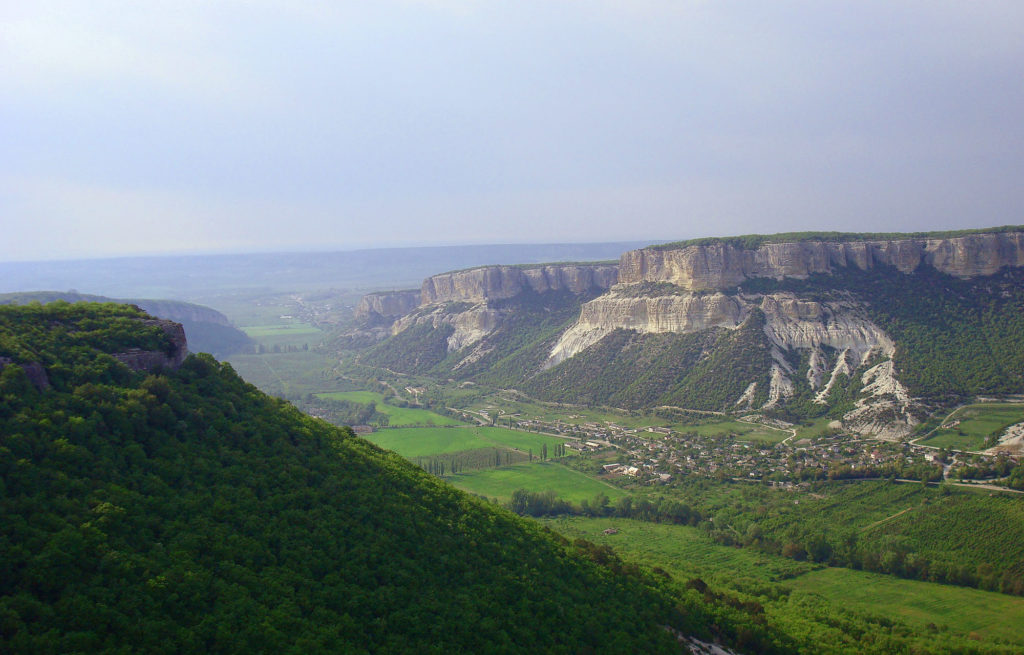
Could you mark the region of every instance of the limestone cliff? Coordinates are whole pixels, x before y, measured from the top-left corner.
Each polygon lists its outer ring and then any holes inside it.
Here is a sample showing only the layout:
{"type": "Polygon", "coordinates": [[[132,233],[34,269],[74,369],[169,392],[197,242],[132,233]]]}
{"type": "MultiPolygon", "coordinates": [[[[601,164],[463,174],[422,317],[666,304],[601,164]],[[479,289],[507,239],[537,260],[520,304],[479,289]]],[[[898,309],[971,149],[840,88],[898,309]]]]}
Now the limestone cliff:
{"type": "Polygon", "coordinates": [[[1024,348],[1015,348],[1011,335],[1024,330],[1019,308],[1024,305],[1024,227],[971,232],[900,235],[801,234],[728,238],[645,248],[623,254],[618,265],[491,266],[435,275],[423,282],[420,307],[395,322],[391,330],[401,347],[433,349],[431,364],[417,369],[519,389],[562,402],[622,402],[624,407],[668,405],[718,411],[765,408],[799,417],[841,416],[844,429],[889,439],[908,435],[935,397],[984,392],[1019,393],[1024,386],[1024,348]],[[555,298],[554,290],[565,294],[559,307],[542,299],[555,298]]]}
{"type": "Polygon", "coordinates": [[[929,266],[943,273],[963,278],[990,275],[1007,266],[1024,266],[1024,231],[980,233],[947,238],[918,238],[852,241],[812,240],[761,244],[755,248],[742,248],[727,242],[641,249],[622,254],[619,266],[619,283],[667,282],[691,291],[729,289],[750,278],[767,277],[779,279],[789,277],[803,278],[815,273],[828,274],[840,268],[852,267],[867,270],[880,265],[892,267],[904,273],[911,273],[920,266],[929,266]]]}
{"type": "Polygon", "coordinates": [[[549,264],[533,266],[488,266],[440,274],[428,278],[423,282],[420,302],[424,305],[448,302],[468,302],[477,303],[492,300],[511,298],[529,290],[539,293],[563,290],[578,294],[593,290],[606,290],[616,282],[618,266],[613,263],[600,264],[549,264]]]}
{"type": "MultiPolygon", "coordinates": [[[[450,324],[454,329],[448,340],[448,351],[454,352],[478,342],[499,327],[505,315],[516,310],[493,306],[493,302],[513,299],[525,293],[547,294],[554,292],[566,292],[574,294],[597,293],[608,289],[614,284],[617,274],[617,264],[578,264],[568,263],[530,266],[488,266],[439,274],[426,279],[419,294],[421,306],[398,319],[391,326],[391,334],[397,334],[414,325],[430,324],[435,328],[450,324]]],[[[470,355],[472,362],[483,353],[470,355]]]]}
{"type": "MultiPolygon", "coordinates": [[[[848,377],[874,360],[885,360],[889,366],[878,365],[864,373],[864,394],[868,397],[886,398],[889,417],[885,436],[900,436],[908,432],[914,423],[908,394],[896,378],[891,361],[895,348],[892,339],[868,317],[865,306],[853,299],[840,297],[826,301],[803,298],[788,292],[767,294],[679,293],[657,296],[636,295],[630,286],[618,285],[609,292],[583,305],[578,321],[562,334],[551,350],[544,368],[550,368],[596,344],[618,328],[644,333],[693,333],[715,328],[736,329],[757,309],[764,315],[764,335],[770,345],[772,357],[766,408],[779,405],[795,393],[795,376],[802,375],[815,395],[815,402],[824,404],[840,376],[848,377]],[[807,371],[798,371],[791,358],[798,350],[807,352],[807,371]]],[[[877,406],[864,400],[848,427],[859,432],[878,434],[877,406]]],[[[748,407],[758,382],[751,380],[747,390],[735,400],[737,407],[748,407]]]]}
{"type": "Polygon", "coordinates": [[[362,321],[368,321],[387,320],[392,321],[411,312],[420,305],[421,294],[418,289],[391,291],[370,293],[362,297],[355,310],[355,318],[362,321]]]}

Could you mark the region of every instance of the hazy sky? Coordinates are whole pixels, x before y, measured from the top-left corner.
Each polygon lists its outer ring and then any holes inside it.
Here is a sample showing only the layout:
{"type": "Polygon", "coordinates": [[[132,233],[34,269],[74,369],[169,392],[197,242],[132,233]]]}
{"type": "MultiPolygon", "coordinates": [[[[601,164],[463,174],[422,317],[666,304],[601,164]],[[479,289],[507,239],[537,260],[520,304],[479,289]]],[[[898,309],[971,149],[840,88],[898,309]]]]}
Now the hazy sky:
{"type": "Polygon", "coordinates": [[[321,249],[399,245],[636,240],[812,229],[900,231],[1024,224],[1024,1],[894,0],[836,2],[636,0],[390,1],[0,1],[0,260],[165,252],[321,249]]]}

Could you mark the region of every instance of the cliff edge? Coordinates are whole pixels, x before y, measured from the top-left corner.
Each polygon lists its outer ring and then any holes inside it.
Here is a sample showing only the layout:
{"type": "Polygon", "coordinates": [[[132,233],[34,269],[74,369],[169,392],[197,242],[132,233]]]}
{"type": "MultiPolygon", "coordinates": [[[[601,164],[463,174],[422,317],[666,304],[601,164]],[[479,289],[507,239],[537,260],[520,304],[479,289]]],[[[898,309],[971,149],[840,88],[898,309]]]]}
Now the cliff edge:
{"type": "Polygon", "coordinates": [[[880,266],[889,266],[903,273],[911,273],[922,266],[931,267],[940,272],[962,278],[991,275],[1008,266],[1024,266],[1024,229],[1017,231],[978,233],[946,238],[916,238],[850,241],[809,240],[760,244],[750,249],[736,245],[727,240],[715,243],[645,248],[624,253],[620,259],[618,282],[622,284],[636,284],[644,282],[667,282],[691,291],[721,290],[734,287],[751,278],[805,278],[813,274],[830,274],[841,267],[868,270],[880,266]]]}

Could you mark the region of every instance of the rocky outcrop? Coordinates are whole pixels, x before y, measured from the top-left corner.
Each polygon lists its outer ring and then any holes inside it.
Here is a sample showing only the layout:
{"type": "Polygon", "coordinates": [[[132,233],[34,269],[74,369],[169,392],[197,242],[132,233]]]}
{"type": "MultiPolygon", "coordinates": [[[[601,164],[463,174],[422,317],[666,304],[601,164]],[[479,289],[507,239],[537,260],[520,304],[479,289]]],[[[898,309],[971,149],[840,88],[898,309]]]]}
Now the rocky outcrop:
{"type": "MultiPolygon", "coordinates": [[[[129,368],[136,371],[146,371],[173,370],[179,368],[188,354],[187,342],[182,325],[168,320],[158,319],[141,319],[140,323],[147,326],[156,326],[162,329],[168,339],[168,346],[165,350],[151,351],[134,348],[120,353],[111,353],[111,356],[129,368]]],[[[10,365],[19,366],[24,370],[29,381],[41,392],[50,388],[49,378],[43,365],[37,362],[17,363],[10,357],[0,357],[0,371],[10,365]]]]}
{"type": "Polygon", "coordinates": [[[679,332],[695,332],[716,327],[735,328],[744,321],[749,313],[750,305],[737,297],[720,294],[706,295],[687,294],[652,297],[619,296],[614,290],[582,305],[580,319],[563,334],[552,350],[544,367],[549,368],[595,344],[614,330],[621,328],[646,333],[679,332]]]}
{"type": "Polygon", "coordinates": [[[355,310],[355,318],[362,321],[378,321],[383,320],[392,321],[411,312],[420,305],[421,293],[418,289],[391,291],[371,293],[362,297],[355,310]]]}
{"type": "Polygon", "coordinates": [[[488,308],[483,302],[461,311],[451,312],[444,304],[422,308],[396,321],[391,329],[392,334],[397,334],[414,325],[429,324],[436,329],[444,325],[451,325],[454,329],[448,340],[448,351],[453,352],[475,343],[497,328],[502,318],[502,311],[488,308]]]}
{"type": "Polygon", "coordinates": [[[626,285],[647,282],[667,282],[691,291],[729,289],[750,278],[767,277],[779,279],[789,277],[803,278],[815,273],[830,274],[838,269],[851,267],[867,270],[879,265],[892,267],[904,273],[911,273],[921,266],[929,266],[943,273],[963,278],[990,275],[1007,266],[1024,266],[1024,232],[973,233],[959,237],[852,241],[848,242],[802,241],[787,243],[766,243],[752,249],[739,248],[726,242],[670,248],[647,248],[623,253],[619,266],[619,282],[626,285]]]}
{"type": "Polygon", "coordinates": [[[180,323],[162,319],[145,319],[141,321],[144,325],[160,327],[169,339],[168,349],[157,351],[149,351],[138,349],[131,349],[123,352],[110,354],[116,359],[131,369],[138,371],[156,371],[165,369],[174,370],[179,368],[188,354],[188,349],[184,329],[180,323]]]}
{"type": "Polygon", "coordinates": [[[841,300],[822,302],[802,299],[791,293],[763,295],[687,294],[652,297],[634,297],[625,293],[625,287],[616,287],[613,291],[584,304],[578,321],[566,331],[552,349],[547,366],[553,366],[592,345],[609,333],[620,328],[646,333],[678,332],[683,333],[696,332],[717,327],[734,329],[744,322],[754,308],[761,309],[766,319],[764,330],[771,343],[779,349],[830,347],[842,351],[849,351],[858,362],[872,349],[877,348],[890,353],[894,347],[890,338],[867,317],[863,307],[852,301],[841,300]]]}
{"type": "Polygon", "coordinates": [[[45,370],[42,365],[37,362],[33,362],[17,364],[10,357],[0,357],[0,371],[7,367],[12,365],[19,366],[24,371],[29,382],[38,390],[43,391],[47,389],[51,386],[45,370]]]}
{"type": "Polygon", "coordinates": [[[596,290],[607,290],[617,281],[617,264],[554,264],[525,267],[521,266],[488,266],[436,275],[426,279],[423,283],[421,291],[421,305],[449,302],[466,302],[477,303],[492,300],[511,298],[529,290],[538,293],[563,290],[578,294],[596,290]]]}

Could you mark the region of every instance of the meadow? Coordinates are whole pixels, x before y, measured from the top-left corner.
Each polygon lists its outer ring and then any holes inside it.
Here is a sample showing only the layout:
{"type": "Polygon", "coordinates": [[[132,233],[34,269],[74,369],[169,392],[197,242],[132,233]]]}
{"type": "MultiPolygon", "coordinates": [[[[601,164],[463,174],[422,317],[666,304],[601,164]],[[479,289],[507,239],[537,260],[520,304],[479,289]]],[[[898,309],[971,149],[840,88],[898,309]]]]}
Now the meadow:
{"type": "Polygon", "coordinates": [[[619,518],[560,517],[543,521],[557,531],[570,537],[581,537],[593,542],[611,546],[628,559],[652,567],[657,566],[683,580],[700,577],[707,580],[738,580],[738,573],[761,582],[773,582],[795,577],[821,567],[810,563],[802,562],[749,549],[723,546],[715,542],[701,530],[690,526],[666,524],[619,518]],[[609,529],[618,530],[616,534],[604,534],[609,529]]]}
{"type": "Polygon", "coordinates": [[[791,436],[791,432],[784,430],[770,428],[759,424],[730,419],[723,420],[691,426],[684,426],[677,429],[684,433],[694,433],[704,436],[713,436],[736,435],[737,439],[776,443],[780,442],[791,436]]]}
{"type": "Polygon", "coordinates": [[[786,583],[791,589],[819,596],[836,605],[897,617],[912,625],[928,628],[929,624],[946,627],[953,631],[984,638],[994,638],[1024,645],[1024,636],[1019,628],[1024,624],[1024,598],[992,592],[899,578],[873,573],[840,568],[829,567],[810,572],[786,583]]]}
{"type": "Polygon", "coordinates": [[[604,493],[612,502],[629,494],[621,489],[554,462],[535,462],[461,473],[445,478],[453,485],[468,492],[508,502],[515,490],[524,489],[533,492],[554,491],[559,498],[575,503],[593,499],[596,495],[604,493]]]}
{"type": "Polygon", "coordinates": [[[1024,598],[974,589],[903,579],[876,573],[811,564],[743,548],[724,546],[715,542],[700,529],[688,526],[649,523],[627,519],[573,517],[543,520],[546,525],[570,538],[581,537],[598,544],[611,546],[626,560],[661,569],[682,581],[699,577],[715,585],[755,597],[764,604],[767,614],[780,622],[790,622],[809,605],[815,605],[823,615],[837,617],[847,612],[896,618],[918,629],[948,631],[981,640],[991,639],[1024,645],[1024,637],[1019,628],[1024,622],[1024,598]],[[613,534],[604,533],[610,527],[618,531],[613,534]]]}
{"type": "Polygon", "coordinates": [[[953,449],[978,451],[986,448],[986,438],[997,435],[1011,425],[1024,421],[1024,403],[979,403],[959,408],[950,413],[943,421],[943,426],[959,421],[957,425],[950,427],[939,427],[926,439],[919,442],[923,445],[953,449]]]}
{"type": "Polygon", "coordinates": [[[318,397],[333,400],[344,400],[364,404],[375,403],[377,411],[388,416],[389,426],[396,427],[415,426],[419,425],[428,426],[455,426],[464,425],[464,423],[453,418],[436,413],[426,409],[410,407],[398,407],[386,403],[383,394],[370,391],[342,391],[338,392],[328,392],[315,394],[318,397]]]}
{"type": "Polygon", "coordinates": [[[269,394],[293,399],[333,386],[333,379],[327,374],[334,363],[333,359],[312,351],[300,351],[293,352],[256,354],[235,354],[225,358],[242,378],[269,394]]]}
{"type": "Polygon", "coordinates": [[[324,333],[320,329],[308,323],[296,322],[289,322],[284,324],[274,325],[266,325],[246,326],[239,328],[252,338],[268,349],[277,346],[293,346],[300,347],[305,346],[312,347],[318,345],[324,333]]]}
{"type": "Polygon", "coordinates": [[[392,450],[407,458],[480,449],[501,448],[510,448],[526,453],[532,450],[534,457],[539,458],[544,445],[552,452],[555,445],[565,443],[564,439],[504,428],[485,426],[462,426],[458,427],[417,428],[393,428],[385,429],[366,435],[367,439],[386,449],[392,450]]]}

